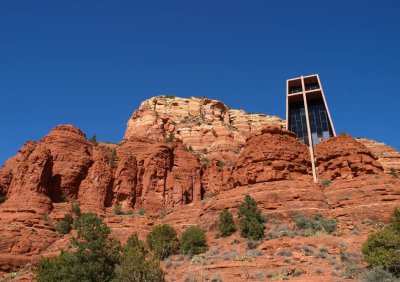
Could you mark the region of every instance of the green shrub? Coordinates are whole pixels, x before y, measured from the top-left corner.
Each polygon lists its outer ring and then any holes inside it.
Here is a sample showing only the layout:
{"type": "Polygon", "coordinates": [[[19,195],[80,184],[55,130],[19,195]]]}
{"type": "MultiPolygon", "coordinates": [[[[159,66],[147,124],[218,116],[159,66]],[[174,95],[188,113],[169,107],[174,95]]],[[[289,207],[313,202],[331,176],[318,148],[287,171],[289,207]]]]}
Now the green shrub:
{"type": "Polygon", "coordinates": [[[362,251],[365,259],[371,266],[381,268],[387,271],[400,278],[400,212],[396,207],[393,211],[390,221],[390,224],[384,229],[373,234],[369,236],[365,243],[364,242],[362,251]]]}
{"type": "Polygon", "coordinates": [[[330,179],[325,179],[321,181],[321,185],[324,186],[330,186],[332,182],[330,179]]]}
{"type": "Polygon", "coordinates": [[[110,163],[111,168],[116,168],[117,166],[116,162],[117,156],[117,154],[116,149],[112,148],[114,149],[111,149],[111,156],[109,160],[109,165],[110,163]]]}
{"type": "Polygon", "coordinates": [[[59,281],[110,281],[115,278],[115,267],[119,259],[120,253],[120,247],[118,241],[109,238],[110,230],[104,222],[94,214],[89,213],[81,216],[74,222],[74,226],[77,230],[77,238],[72,238],[71,243],[75,250],[74,252],[63,251],[59,257],[40,261],[36,273],[36,279],[38,282],[59,281]]]}
{"type": "Polygon", "coordinates": [[[211,160],[205,157],[201,157],[200,160],[201,163],[207,165],[209,165],[211,161],[209,161],[211,160]]]}
{"type": "Polygon", "coordinates": [[[218,161],[217,164],[218,167],[223,167],[229,165],[227,163],[220,161],[218,161]]]}
{"type": "Polygon", "coordinates": [[[190,227],[183,232],[181,239],[181,250],[184,255],[195,255],[203,253],[207,251],[208,249],[206,237],[204,230],[198,227],[192,226],[194,227],[190,227]]]}
{"type": "Polygon", "coordinates": [[[396,178],[400,177],[399,176],[397,171],[395,170],[397,169],[391,168],[390,169],[390,175],[396,178]]]}
{"type": "Polygon", "coordinates": [[[366,261],[372,266],[379,267],[390,272],[396,276],[400,276],[400,234],[394,230],[388,228],[377,232],[369,236],[367,240],[363,245],[362,252],[366,261]]]}
{"type": "Polygon", "coordinates": [[[137,233],[133,233],[129,238],[126,244],[123,249],[119,264],[116,267],[116,281],[131,282],[140,282],[145,281],[152,282],[165,281],[164,274],[161,268],[159,260],[153,254],[149,254],[146,248],[144,243],[138,239],[137,233]]]}
{"type": "Polygon", "coordinates": [[[63,220],[59,220],[55,225],[55,229],[58,233],[63,235],[66,234],[70,233],[71,229],[72,229],[70,224],[63,220]]]}
{"type": "Polygon", "coordinates": [[[6,197],[2,195],[0,195],[0,204],[4,203],[6,199],[6,197]]]}
{"type": "Polygon", "coordinates": [[[159,261],[156,257],[152,256],[148,256],[139,249],[137,248],[131,248],[122,254],[120,263],[116,267],[116,281],[125,282],[161,282],[165,281],[165,276],[160,265],[159,261]]]}
{"type": "Polygon", "coordinates": [[[81,217],[82,212],[81,214],[80,203],[78,202],[73,202],[71,206],[71,209],[72,213],[79,217],[80,215],[81,217]]]}
{"type": "Polygon", "coordinates": [[[323,216],[319,214],[316,214],[315,216],[311,218],[303,216],[304,215],[296,215],[293,219],[297,227],[297,228],[302,229],[309,230],[313,233],[316,233],[318,231],[324,231],[329,234],[333,233],[337,228],[337,221],[334,219],[327,219],[323,218],[323,216]]]}
{"type": "Polygon", "coordinates": [[[399,233],[400,233],[400,212],[396,207],[393,212],[391,217],[390,222],[389,228],[390,228],[399,233]]]}
{"type": "Polygon", "coordinates": [[[235,232],[236,232],[236,226],[235,226],[232,214],[226,209],[224,209],[221,213],[219,219],[219,235],[223,237],[225,237],[229,236],[235,232]]]}
{"type": "Polygon", "coordinates": [[[71,229],[72,229],[73,219],[71,214],[65,214],[64,217],[64,219],[59,221],[55,224],[55,228],[58,233],[62,234],[66,234],[70,233],[71,229]]]}
{"type": "Polygon", "coordinates": [[[91,138],[90,137],[88,141],[95,143],[97,143],[97,137],[95,133],[91,138]]]}
{"type": "Polygon", "coordinates": [[[174,134],[172,133],[171,132],[166,140],[166,143],[171,143],[174,139],[174,134]]]}
{"type": "Polygon", "coordinates": [[[117,215],[122,215],[124,214],[122,208],[120,204],[116,204],[113,209],[114,214],[117,215]]]}
{"type": "Polygon", "coordinates": [[[140,207],[138,211],[138,213],[141,217],[142,216],[146,213],[146,209],[144,207],[140,207]]]}
{"type": "Polygon", "coordinates": [[[265,220],[260,211],[257,207],[257,202],[252,198],[248,195],[246,195],[243,202],[239,207],[238,212],[238,216],[240,221],[239,225],[241,236],[249,239],[256,240],[262,239],[264,236],[264,231],[265,227],[264,224],[265,220]]]}
{"type": "Polygon", "coordinates": [[[136,248],[140,249],[143,253],[146,253],[147,252],[145,244],[140,240],[139,241],[138,236],[136,232],[129,237],[125,246],[123,247],[126,249],[136,248]]]}
{"type": "Polygon", "coordinates": [[[166,224],[155,226],[151,232],[147,234],[147,245],[154,253],[157,256],[161,259],[164,259],[178,251],[179,247],[179,241],[177,237],[177,234],[174,228],[166,224]]]}
{"type": "Polygon", "coordinates": [[[320,223],[321,225],[325,230],[328,234],[330,234],[336,231],[337,227],[337,221],[334,219],[321,219],[320,223]]]}

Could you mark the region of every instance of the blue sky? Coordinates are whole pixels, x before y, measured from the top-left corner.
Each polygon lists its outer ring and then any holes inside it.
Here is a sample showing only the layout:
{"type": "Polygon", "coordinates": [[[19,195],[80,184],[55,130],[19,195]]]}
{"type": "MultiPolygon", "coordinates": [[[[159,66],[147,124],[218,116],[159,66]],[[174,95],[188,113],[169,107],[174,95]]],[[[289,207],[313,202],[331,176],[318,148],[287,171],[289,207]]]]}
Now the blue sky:
{"type": "Polygon", "coordinates": [[[320,74],[337,132],[347,132],[356,137],[367,137],[381,141],[400,149],[399,114],[400,95],[398,89],[400,73],[400,1],[290,1],[286,0],[272,1],[127,1],[79,0],[57,1],[0,1],[0,165],[16,153],[27,139],[38,140],[58,124],[74,124],[90,136],[95,132],[99,140],[117,142],[122,138],[127,120],[143,99],[162,94],[181,96],[206,96],[220,100],[232,107],[285,117],[285,82],[287,78],[316,73],[320,74]]]}

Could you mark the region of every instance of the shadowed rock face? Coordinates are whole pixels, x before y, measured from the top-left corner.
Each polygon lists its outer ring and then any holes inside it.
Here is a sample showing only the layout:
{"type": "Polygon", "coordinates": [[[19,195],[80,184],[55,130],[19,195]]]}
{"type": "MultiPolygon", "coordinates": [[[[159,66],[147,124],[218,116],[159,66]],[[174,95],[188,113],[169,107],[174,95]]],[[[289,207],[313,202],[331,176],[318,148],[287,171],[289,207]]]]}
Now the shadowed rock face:
{"type": "Polygon", "coordinates": [[[84,133],[75,127],[66,125],[62,125],[55,128],[45,137],[39,142],[40,146],[48,149],[52,156],[54,162],[53,167],[51,186],[49,188],[51,195],[53,201],[60,202],[65,197],[77,196],[78,191],[81,183],[87,174],[88,170],[93,163],[93,150],[92,145],[88,142],[84,133]]]}
{"type": "Polygon", "coordinates": [[[348,135],[339,135],[339,136],[326,140],[318,144],[315,149],[316,163],[318,174],[320,179],[351,179],[355,177],[367,174],[382,174],[383,170],[382,165],[375,159],[377,159],[365,146],[348,135]]]}
{"type": "Polygon", "coordinates": [[[311,214],[319,213],[344,220],[386,217],[394,206],[400,206],[400,185],[398,180],[383,173],[382,166],[367,147],[348,136],[339,136],[320,143],[315,149],[319,179],[330,179],[335,181],[329,187],[322,187],[312,182],[309,148],[299,142],[294,134],[280,128],[283,121],[278,118],[261,115],[250,115],[242,111],[232,110],[220,102],[208,99],[155,98],[145,101],[129,121],[124,141],[118,144],[88,142],[83,132],[70,125],[59,125],[39,142],[28,141],[0,170],[0,196],[5,196],[5,202],[0,207],[0,271],[10,271],[15,267],[21,267],[30,262],[35,262],[41,253],[53,253],[65,247],[66,238],[60,239],[54,229],[54,224],[70,211],[71,201],[79,201],[83,212],[93,211],[108,218],[108,222],[118,238],[125,239],[134,231],[140,232],[141,237],[155,223],[168,222],[180,230],[189,225],[197,224],[209,229],[215,227],[220,213],[225,207],[235,211],[245,195],[250,194],[257,200],[264,213],[286,219],[298,213],[311,214]],[[123,211],[145,209],[147,218],[124,219],[112,217],[112,209],[116,204],[121,205],[123,211]],[[160,213],[168,215],[163,219],[159,219],[160,213]]]}

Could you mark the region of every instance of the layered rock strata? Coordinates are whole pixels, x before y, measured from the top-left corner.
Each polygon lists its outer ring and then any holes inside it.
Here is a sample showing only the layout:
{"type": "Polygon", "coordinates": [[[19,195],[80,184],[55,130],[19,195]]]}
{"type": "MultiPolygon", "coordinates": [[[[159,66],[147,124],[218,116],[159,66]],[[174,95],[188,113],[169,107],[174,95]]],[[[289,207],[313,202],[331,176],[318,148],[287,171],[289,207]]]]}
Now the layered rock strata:
{"type": "Polygon", "coordinates": [[[276,117],[248,114],[243,111],[232,110],[220,102],[204,98],[183,99],[179,98],[155,97],[144,102],[129,121],[124,140],[118,144],[90,142],[82,131],[70,125],[58,126],[39,142],[28,141],[14,157],[7,161],[0,170],[0,196],[6,199],[0,206],[0,271],[12,271],[14,267],[21,267],[30,262],[34,262],[44,253],[55,253],[66,246],[67,239],[56,234],[54,224],[67,213],[71,212],[71,202],[79,201],[83,212],[93,211],[102,216],[107,215],[106,219],[117,237],[124,241],[133,232],[139,232],[142,238],[152,225],[162,222],[170,223],[180,230],[191,225],[199,225],[210,230],[215,229],[220,211],[225,208],[235,211],[243,199],[244,195],[249,194],[257,200],[262,211],[270,216],[284,219],[300,213],[310,215],[317,213],[349,222],[353,219],[373,218],[386,220],[392,209],[400,204],[400,184],[398,179],[384,174],[380,161],[384,162],[386,172],[389,165],[394,167],[396,153],[381,145],[372,145],[365,140],[358,142],[349,136],[342,135],[322,142],[315,147],[316,163],[320,179],[331,179],[330,185],[322,186],[312,181],[309,151],[307,146],[301,144],[293,133],[282,129],[283,121],[276,117]],[[145,213],[145,217],[115,217],[112,211],[118,204],[124,212],[135,210],[145,213]]]}
{"type": "Polygon", "coordinates": [[[263,114],[249,114],[242,110],[235,110],[231,109],[219,101],[206,98],[191,98],[187,99],[167,96],[159,96],[144,101],[128,122],[124,139],[127,140],[132,137],[141,138],[148,138],[159,141],[163,141],[169,139],[177,139],[182,140],[184,145],[194,151],[200,153],[208,158],[223,161],[233,165],[237,159],[241,149],[245,143],[247,133],[256,130],[261,129],[263,125],[270,124],[284,127],[284,121],[276,116],[267,116],[263,114]]]}
{"type": "Polygon", "coordinates": [[[315,148],[316,165],[319,179],[349,179],[366,174],[382,174],[383,170],[382,165],[377,160],[377,159],[365,146],[348,135],[339,135],[339,136],[325,140],[319,143],[315,148]]]}
{"type": "Polygon", "coordinates": [[[377,158],[377,159],[382,165],[387,174],[393,173],[393,170],[397,172],[398,175],[400,175],[400,152],[394,148],[383,143],[368,139],[364,138],[358,138],[357,140],[367,147],[377,158]]]}

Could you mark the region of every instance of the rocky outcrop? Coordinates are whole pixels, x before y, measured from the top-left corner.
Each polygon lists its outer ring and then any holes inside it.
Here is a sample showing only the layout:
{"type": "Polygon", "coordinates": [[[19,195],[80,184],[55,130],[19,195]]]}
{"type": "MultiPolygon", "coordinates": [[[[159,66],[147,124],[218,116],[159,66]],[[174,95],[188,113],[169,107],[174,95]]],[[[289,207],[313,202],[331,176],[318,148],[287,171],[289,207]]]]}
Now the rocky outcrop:
{"type": "Polygon", "coordinates": [[[62,125],[56,127],[44,138],[40,141],[40,145],[50,150],[54,162],[53,169],[52,181],[50,189],[53,201],[61,201],[66,197],[77,196],[80,184],[83,180],[93,162],[92,155],[92,146],[86,138],[85,134],[75,127],[68,125],[62,125]]]}
{"type": "Polygon", "coordinates": [[[163,141],[169,139],[177,139],[182,140],[184,145],[194,151],[200,153],[207,158],[219,160],[230,164],[234,164],[238,157],[239,153],[245,142],[247,133],[259,129],[265,124],[284,125],[284,121],[275,116],[268,116],[261,114],[250,114],[240,110],[234,110],[230,109],[224,104],[216,100],[212,100],[207,98],[191,98],[187,99],[167,96],[160,96],[144,101],[128,122],[124,139],[127,140],[132,137],[141,138],[148,138],[159,141],[163,141]]]}
{"type": "Polygon", "coordinates": [[[232,176],[236,186],[240,186],[257,183],[281,180],[296,179],[300,178],[310,180],[311,167],[308,147],[300,143],[294,134],[288,131],[276,127],[266,126],[250,135],[234,170],[232,176]]]}
{"type": "Polygon", "coordinates": [[[377,161],[375,156],[362,144],[358,142],[350,136],[344,134],[333,138],[328,139],[317,144],[315,148],[316,165],[318,173],[318,177],[321,179],[351,179],[355,177],[367,174],[382,174],[383,170],[382,165],[377,161]]]}
{"type": "Polygon", "coordinates": [[[323,187],[324,194],[326,198],[327,202],[330,206],[330,216],[334,218],[347,220],[355,220],[370,219],[378,221],[388,221],[393,209],[400,206],[400,180],[380,174],[370,175],[367,174],[350,180],[341,180],[333,181],[330,185],[323,187]]]}
{"type": "Polygon", "coordinates": [[[187,204],[200,199],[201,195],[201,171],[199,162],[197,157],[186,149],[181,143],[177,142],[165,143],[165,141],[160,143],[150,139],[140,139],[132,138],[116,148],[117,156],[117,167],[115,172],[115,176],[113,192],[113,202],[122,204],[125,208],[131,207],[136,209],[143,208],[151,212],[158,212],[179,205],[187,204]]]}
{"type": "Polygon", "coordinates": [[[22,211],[42,213],[48,213],[51,209],[52,203],[49,197],[49,184],[51,180],[53,161],[49,151],[40,146],[36,146],[32,143],[27,143],[20,151],[17,161],[17,165],[14,169],[13,176],[7,189],[8,191],[5,204],[0,207],[1,211],[6,212],[15,212],[22,211]]]}
{"type": "Polygon", "coordinates": [[[109,158],[104,150],[100,146],[94,148],[94,161],[93,165],[89,168],[88,172],[84,179],[80,184],[78,193],[77,198],[81,204],[81,208],[83,212],[95,212],[101,214],[104,210],[106,203],[107,197],[112,187],[113,179],[113,172],[111,166],[109,162],[109,158]]]}
{"type": "Polygon", "coordinates": [[[356,140],[364,145],[376,156],[378,161],[383,165],[385,173],[391,174],[394,169],[400,176],[400,152],[394,148],[387,145],[383,143],[368,139],[364,138],[357,138],[356,140]]]}
{"type": "Polygon", "coordinates": [[[386,162],[385,169],[390,165],[395,167],[397,153],[382,146],[362,140],[366,146],[348,136],[342,135],[319,143],[315,149],[319,179],[331,179],[330,185],[320,185],[312,182],[309,148],[298,141],[294,134],[282,128],[284,122],[276,117],[246,113],[242,111],[230,109],[221,102],[204,98],[187,99],[164,97],[155,97],[144,102],[129,121],[124,140],[118,144],[89,142],[83,132],[70,125],[58,126],[39,142],[28,141],[14,157],[7,161],[0,170],[0,196],[5,197],[5,202],[0,205],[0,271],[12,271],[13,267],[19,267],[36,260],[43,252],[54,253],[65,247],[68,241],[55,233],[54,224],[70,211],[72,201],[78,201],[83,212],[93,211],[104,217],[117,237],[124,241],[133,232],[139,232],[141,237],[155,224],[162,222],[170,223],[180,230],[191,225],[199,225],[209,230],[215,229],[220,212],[226,208],[235,212],[247,193],[258,201],[263,213],[285,221],[297,213],[312,215],[317,213],[347,221],[381,217],[385,220],[393,207],[400,205],[400,184],[398,179],[385,175],[379,161],[386,162]],[[112,210],[120,204],[123,212],[145,213],[143,217],[116,216],[112,210]]]}

